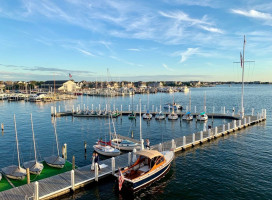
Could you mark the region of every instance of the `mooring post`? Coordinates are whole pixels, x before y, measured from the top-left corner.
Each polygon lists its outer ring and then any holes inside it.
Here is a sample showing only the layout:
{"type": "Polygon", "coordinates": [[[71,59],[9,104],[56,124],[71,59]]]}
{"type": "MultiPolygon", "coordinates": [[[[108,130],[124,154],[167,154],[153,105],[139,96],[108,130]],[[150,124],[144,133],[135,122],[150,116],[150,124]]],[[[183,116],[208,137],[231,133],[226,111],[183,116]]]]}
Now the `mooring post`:
{"type": "Polygon", "coordinates": [[[157,112],[157,105],[156,107],[156,114],[157,112]]]}
{"type": "Polygon", "coordinates": [[[54,114],[53,107],[52,105],[51,107],[51,115],[53,115],[54,114]]]}
{"type": "Polygon", "coordinates": [[[244,126],[246,126],[246,123],[247,121],[245,116],[244,121],[244,126]]]}
{"type": "Polygon", "coordinates": [[[266,119],[266,109],[264,109],[264,119],[266,119]]]}
{"type": "Polygon", "coordinates": [[[93,103],[92,105],[92,111],[93,109],[93,103]]]}
{"type": "Polygon", "coordinates": [[[131,162],[131,152],[129,152],[128,155],[128,166],[130,166],[131,162]]]}
{"type": "Polygon", "coordinates": [[[73,156],[72,159],[72,168],[74,171],[75,167],[75,156],[73,156]]]}
{"type": "Polygon", "coordinates": [[[57,113],[56,107],[54,109],[55,113],[55,117],[57,113]]]}
{"type": "Polygon", "coordinates": [[[238,123],[238,127],[241,128],[241,120],[239,120],[238,123]]]}
{"type": "Polygon", "coordinates": [[[185,147],[186,143],[186,136],[183,136],[183,147],[185,147]]]}
{"type": "Polygon", "coordinates": [[[252,108],[252,116],[254,116],[254,108],[252,108]]]}
{"type": "Polygon", "coordinates": [[[170,114],[170,105],[168,105],[168,111],[170,114]]]}
{"type": "Polygon", "coordinates": [[[87,151],[87,143],[88,142],[84,141],[84,146],[85,154],[87,151]]]}
{"type": "Polygon", "coordinates": [[[193,133],[192,136],[192,141],[193,139],[192,144],[195,145],[195,133],[193,133]]]}
{"type": "Polygon", "coordinates": [[[135,162],[137,160],[136,155],[136,153],[137,151],[135,147],[133,150],[133,155],[132,162],[135,162]]]}
{"type": "Polygon", "coordinates": [[[115,173],[115,158],[113,156],[111,159],[112,171],[112,175],[116,174],[115,173]]]}
{"type": "Polygon", "coordinates": [[[174,139],[172,139],[172,148],[171,148],[173,152],[176,148],[176,145],[174,139]]]}
{"type": "Polygon", "coordinates": [[[158,149],[160,153],[162,150],[162,145],[163,144],[159,143],[159,146],[158,149]]]}
{"type": "Polygon", "coordinates": [[[230,123],[228,123],[228,131],[230,131],[230,123]]]}
{"type": "Polygon", "coordinates": [[[225,112],[225,105],[223,108],[223,114],[227,114],[225,112]]]}
{"type": "Polygon", "coordinates": [[[71,173],[71,188],[73,192],[75,189],[75,182],[74,171],[72,168],[71,173]]]}
{"type": "Polygon", "coordinates": [[[98,182],[98,163],[95,163],[95,181],[98,182]]]}
{"type": "Polygon", "coordinates": [[[214,135],[216,136],[218,132],[218,127],[215,127],[215,134],[214,135]]]}
{"type": "Polygon", "coordinates": [[[233,120],[233,128],[235,131],[236,125],[236,120],[233,120]]]}
{"type": "Polygon", "coordinates": [[[26,169],[27,177],[27,184],[30,184],[30,173],[29,168],[26,169]]]}
{"type": "Polygon", "coordinates": [[[211,135],[211,129],[208,129],[208,136],[210,139],[211,135]]]}
{"type": "Polygon", "coordinates": [[[200,141],[203,142],[203,131],[200,131],[200,141]]]}
{"type": "Polygon", "coordinates": [[[249,125],[251,122],[251,117],[249,115],[248,120],[249,125]]]}
{"type": "Polygon", "coordinates": [[[223,135],[225,132],[225,124],[223,124],[222,129],[223,135]]]}
{"type": "Polygon", "coordinates": [[[72,113],[76,112],[74,111],[75,109],[74,108],[74,104],[72,107],[72,113]]]}
{"type": "Polygon", "coordinates": [[[67,160],[67,144],[65,142],[64,147],[64,159],[67,160]]]}
{"type": "Polygon", "coordinates": [[[39,182],[37,181],[35,182],[34,191],[34,200],[39,200],[39,182]]]}

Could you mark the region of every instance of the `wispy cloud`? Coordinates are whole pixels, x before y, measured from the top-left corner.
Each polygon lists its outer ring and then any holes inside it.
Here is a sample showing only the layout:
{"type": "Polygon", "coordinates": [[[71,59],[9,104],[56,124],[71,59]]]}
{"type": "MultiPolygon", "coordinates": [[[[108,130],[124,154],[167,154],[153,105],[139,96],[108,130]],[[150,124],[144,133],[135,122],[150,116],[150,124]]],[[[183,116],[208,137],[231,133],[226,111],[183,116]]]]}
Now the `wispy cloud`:
{"type": "Polygon", "coordinates": [[[200,25],[198,26],[204,30],[211,32],[223,34],[224,32],[224,31],[218,28],[203,26],[204,25],[200,25]]]}
{"type": "Polygon", "coordinates": [[[198,48],[188,48],[186,51],[181,53],[181,58],[180,63],[183,63],[184,62],[190,57],[198,52],[198,48]]]}
{"type": "Polygon", "coordinates": [[[232,9],[231,11],[236,14],[242,15],[248,17],[260,19],[267,20],[272,20],[272,15],[268,13],[260,12],[256,10],[250,10],[248,11],[236,9],[232,9]]]}
{"type": "Polygon", "coordinates": [[[139,53],[140,49],[135,48],[126,49],[129,51],[138,51],[139,53]]]}
{"type": "Polygon", "coordinates": [[[165,64],[162,64],[162,65],[166,70],[171,71],[175,71],[173,69],[169,67],[165,64]]]}
{"type": "Polygon", "coordinates": [[[82,49],[76,48],[77,50],[85,55],[94,57],[95,55],[88,51],[82,49]]]}

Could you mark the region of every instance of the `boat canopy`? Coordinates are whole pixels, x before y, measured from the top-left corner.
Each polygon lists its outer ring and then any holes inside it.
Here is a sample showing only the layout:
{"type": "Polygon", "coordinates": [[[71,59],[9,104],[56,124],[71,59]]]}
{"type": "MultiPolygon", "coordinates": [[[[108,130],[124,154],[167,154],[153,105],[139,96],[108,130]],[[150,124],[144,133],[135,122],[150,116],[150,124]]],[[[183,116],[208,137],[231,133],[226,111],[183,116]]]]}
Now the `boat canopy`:
{"type": "Polygon", "coordinates": [[[150,150],[144,149],[146,150],[142,150],[135,153],[138,155],[147,157],[151,159],[158,156],[163,156],[161,153],[155,150],[150,150]]]}
{"type": "Polygon", "coordinates": [[[186,115],[192,114],[191,113],[191,112],[187,112],[186,115]]]}
{"type": "Polygon", "coordinates": [[[202,112],[201,114],[200,112],[200,115],[204,115],[205,113],[206,112],[202,112]]]}

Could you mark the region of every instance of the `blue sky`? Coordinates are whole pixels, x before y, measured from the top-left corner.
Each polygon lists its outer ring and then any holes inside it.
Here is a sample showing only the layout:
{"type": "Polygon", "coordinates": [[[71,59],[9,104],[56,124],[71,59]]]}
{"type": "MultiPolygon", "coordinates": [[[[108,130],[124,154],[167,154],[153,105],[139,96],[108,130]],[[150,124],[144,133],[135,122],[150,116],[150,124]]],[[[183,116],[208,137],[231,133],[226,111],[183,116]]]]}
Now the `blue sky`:
{"type": "Polygon", "coordinates": [[[128,1],[118,0],[64,0],[60,1],[38,0],[0,0],[0,80],[38,80],[67,79],[70,72],[75,80],[105,80],[108,67],[111,80],[126,80],[130,81],[143,80],[173,80],[188,81],[192,80],[213,81],[225,81],[230,80],[239,81],[241,76],[241,67],[232,61],[239,61],[243,45],[243,35],[246,35],[246,47],[245,60],[255,60],[255,64],[245,64],[245,76],[247,81],[259,80],[264,81],[272,81],[271,59],[272,53],[272,2],[265,0],[227,0],[147,0],[128,1]]]}

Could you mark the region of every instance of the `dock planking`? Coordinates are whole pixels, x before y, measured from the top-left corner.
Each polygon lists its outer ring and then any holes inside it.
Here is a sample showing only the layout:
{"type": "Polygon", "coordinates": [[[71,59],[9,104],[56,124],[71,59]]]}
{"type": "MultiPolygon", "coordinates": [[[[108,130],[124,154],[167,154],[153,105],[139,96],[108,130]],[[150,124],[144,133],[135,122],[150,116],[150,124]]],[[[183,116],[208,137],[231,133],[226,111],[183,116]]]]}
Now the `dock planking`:
{"type": "MultiPolygon", "coordinates": [[[[151,149],[162,150],[174,150],[175,152],[182,151],[200,144],[211,141],[216,138],[221,137],[225,135],[258,123],[262,121],[267,120],[265,114],[262,116],[245,116],[245,119],[240,121],[233,120],[232,122],[216,127],[214,127],[209,130],[199,132],[179,138],[164,142],[164,143],[151,146],[151,149]]],[[[61,174],[40,180],[39,181],[39,199],[48,199],[56,197],[71,192],[72,188],[71,181],[71,171],[68,171],[61,174]]],[[[35,189],[35,184],[34,182],[21,186],[4,191],[0,193],[0,199],[7,200],[13,200],[26,199],[30,197],[33,197],[35,189]]],[[[74,189],[77,189],[91,183],[95,181],[95,172],[91,170],[91,165],[86,165],[88,166],[81,167],[74,170],[75,177],[74,181],[75,185],[74,189]]],[[[107,159],[100,162],[100,164],[104,164],[108,166],[99,171],[98,179],[101,179],[112,174],[112,159],[107,159]]],[[[115,171],[128,165],[128,154],[126,153],[119,156],[115,157],[115,171]]],[[[127,139],[128,138],[122,135],[123,139],[127,139]]]]}

